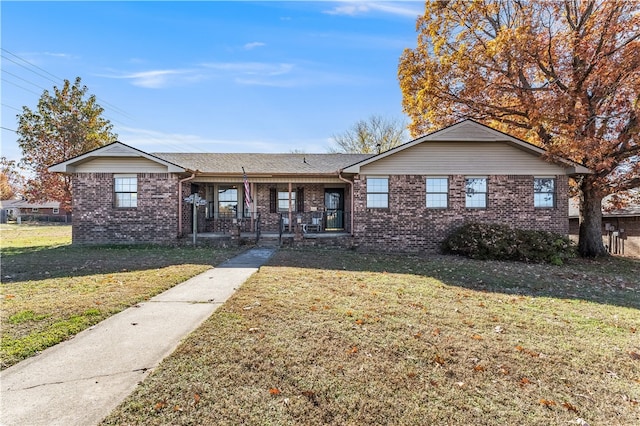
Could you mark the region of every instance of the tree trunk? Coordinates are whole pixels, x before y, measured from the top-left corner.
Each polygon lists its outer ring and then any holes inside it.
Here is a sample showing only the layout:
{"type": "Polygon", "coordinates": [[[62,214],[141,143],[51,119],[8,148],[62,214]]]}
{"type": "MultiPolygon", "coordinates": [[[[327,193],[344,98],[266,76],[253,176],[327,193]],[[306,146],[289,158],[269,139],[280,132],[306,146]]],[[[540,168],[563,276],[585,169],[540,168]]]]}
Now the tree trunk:
{"type": "Polygon", "coordinates": [[[581,257],[587,257],[591,258],[603,256],[608,256],[608,252],[605,247],[602,240],[602,197],[592,186],[590,176],[585,176],[581,184],[580,217],[578,251],[581,257]]]}

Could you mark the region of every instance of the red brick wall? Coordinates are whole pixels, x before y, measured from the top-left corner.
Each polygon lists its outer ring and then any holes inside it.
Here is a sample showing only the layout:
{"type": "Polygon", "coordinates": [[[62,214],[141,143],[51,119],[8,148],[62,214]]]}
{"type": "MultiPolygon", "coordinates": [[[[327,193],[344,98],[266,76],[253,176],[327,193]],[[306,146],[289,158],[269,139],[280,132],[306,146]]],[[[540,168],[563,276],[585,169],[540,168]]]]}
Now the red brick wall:
{"type": "Polygon", "coordinates": [[[72,235],[73,243],[90,244],[119,243],[164,243],[177,241],[177,192],[178,179],[177,175],[162,173],[138,173],[138,199],[136,208],[114,208],[114,177],[113,173],[77,173],[72,176],[73,209],[73,218],[72,235]]]}
{"type": "Polygon", "coordinates": [[[567,198],[568,180],[566,176],[556,176],[557,192],[556,208],[536,209],[533,205],[533,176],[508,176],[504,175],[488,177],[488,206],[484,209],[465,209],[465,176],[459,175],[449,176],[449,205],[447,209],[426,209],[426,176],[418,175],[399,175],[389,177],[389,209],[370,209],[366,207],[366,177],[357,177],[354,184],[355,200],[355,246],[367,250],[417,252],[421,251],[434,252],[439,250],[440,244],[451,231],[466,222],[500,223],[523,229],[537,229],[568,234],[568,202],[567,198]]]}

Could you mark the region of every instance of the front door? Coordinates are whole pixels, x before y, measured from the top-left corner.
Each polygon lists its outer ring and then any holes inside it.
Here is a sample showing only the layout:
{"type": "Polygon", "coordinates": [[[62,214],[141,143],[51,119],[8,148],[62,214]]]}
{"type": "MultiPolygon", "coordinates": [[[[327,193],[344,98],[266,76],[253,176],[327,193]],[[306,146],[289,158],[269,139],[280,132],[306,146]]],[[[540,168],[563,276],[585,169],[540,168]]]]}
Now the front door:
{"type": "Polygon", "coordinates": [[[337,189],[325,189],[325,200],[326,222],[326,230],[344,230],[344,189],[339,188],[337,189]]]}

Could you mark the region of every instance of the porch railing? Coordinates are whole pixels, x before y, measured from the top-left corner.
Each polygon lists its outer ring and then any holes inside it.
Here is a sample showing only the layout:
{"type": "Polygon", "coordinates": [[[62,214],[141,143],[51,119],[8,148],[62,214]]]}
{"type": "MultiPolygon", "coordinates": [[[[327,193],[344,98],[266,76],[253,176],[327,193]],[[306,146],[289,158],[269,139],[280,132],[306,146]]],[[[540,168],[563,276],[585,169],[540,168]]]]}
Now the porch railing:
{"type": "MultiPolygon", "coordinates": [[[[350,232],[351,225],[350,218],[351,213],[340,210],[330,210],[327,211],[292,212],[292,222],[291,230],[295,230],[295,225],[300,224],[304,233],[345,232],[350,232]]],[[[279,230],[280,234],[289,232],[289,213],[280,213],[279,230]]]]}
{"type": "Polygon", "coordinates": [[[247,216],[240,218],[235,217],[234,215],[218,215],[217,217],[208,219],[210,221],[210,225],[208,225],[208,229],[213,232],[220,233],[230,233],[233,228],[240,227],[240,232],[247,233],[251,233],[256,232],[258,237],[261,230],[261,217],[260,213],[252,213],[251,216],[247,216]]]}

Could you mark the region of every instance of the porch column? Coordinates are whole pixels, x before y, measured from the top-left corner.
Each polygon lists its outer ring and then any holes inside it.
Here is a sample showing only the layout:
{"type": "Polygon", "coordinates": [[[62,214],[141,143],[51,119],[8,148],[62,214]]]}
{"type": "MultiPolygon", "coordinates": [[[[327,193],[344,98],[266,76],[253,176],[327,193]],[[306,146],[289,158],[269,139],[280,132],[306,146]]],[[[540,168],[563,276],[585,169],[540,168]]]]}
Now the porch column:
{"type": "Polygon", "coordinates": [[[252,203],[251,202],[251,207],[252,211],[250,212],[250,216],[251,230],[254,231],[256,230],[254,222],[254,215],[257,211],[256,200],[257,199],[255,191],[255,183],[251,181],[250,186],[250,191],[252,203]]]}
{"type": "Polygon", "coordinates": [[[288,227],[288,231],[291,232],[292,230],[292,185],[291,180],[288,184],[288,195],[289,199],[288,212],[288,223],[289,221],[288,227]]]}

